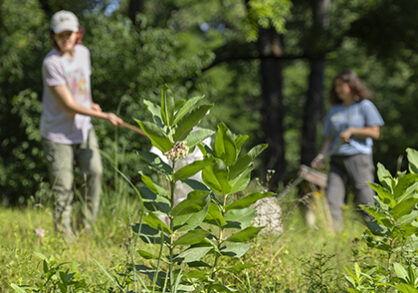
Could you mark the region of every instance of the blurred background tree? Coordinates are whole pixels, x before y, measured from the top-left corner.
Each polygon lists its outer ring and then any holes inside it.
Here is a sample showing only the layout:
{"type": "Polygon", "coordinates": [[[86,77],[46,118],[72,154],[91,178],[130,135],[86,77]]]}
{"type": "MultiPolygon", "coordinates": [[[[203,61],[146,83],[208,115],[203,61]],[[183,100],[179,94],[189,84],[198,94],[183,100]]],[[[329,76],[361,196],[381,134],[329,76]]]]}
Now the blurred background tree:
{"type": "MultiPolygon", "coordinates": [[[[42,60],[52,46],[49,36],[49,19],[54,12],[61,9],[71,10],[77,14],[84,29],[83,43],[91,50],[93,71],[92,79],[93,97],[105,111],[116,111],[128,122],[132,123],[134,118],[145,119],[143,99],[158,100],[160,87],[167,83],[177,100],[203,94],[216,105],[211,120],[204,122],[211,128],[221,119],[235,132],[249,134],[252,140],[247,145],[264,142],[270,145],[258,167],[258,176],[262,176],[266,168],[276,169],[275,184],[292,176],[301,163],[308,164],[316,152],[321,139],[321,122],[329,104],[328,93],[332,76],[345,67],[354,69],[370,89],[374,91],[374,102],[387,123],[382,129],[382,138],[375,144],[375,160],[383,163],[394,173],[397,168],[397,158],[402,155],[406,147],[417,147],[418,124],[415,118],[418,65],[417,44],[414,37],[418,29],[418,7],[412,1],[402,0],[333,0],[298,1],[282,0],[225,0],[207,1],[185,0],[156,0],[152,1],[126,0],[65,1],[61,0],[1,0],[0,8],[0,195],[4,203],[22,203],[32,195],[36,195],[46,178],[46,165],[42,156],[38,127],[40,118],[42,89],[41,68],[42,60]]],[[[106,186],[112,187],[116,184],[114,166],[133,178],[141,165],[134,151],[151,148],[145,139],[124,129],[114,129],[101,121],[94,121],[103,152],[106,186]]]]}

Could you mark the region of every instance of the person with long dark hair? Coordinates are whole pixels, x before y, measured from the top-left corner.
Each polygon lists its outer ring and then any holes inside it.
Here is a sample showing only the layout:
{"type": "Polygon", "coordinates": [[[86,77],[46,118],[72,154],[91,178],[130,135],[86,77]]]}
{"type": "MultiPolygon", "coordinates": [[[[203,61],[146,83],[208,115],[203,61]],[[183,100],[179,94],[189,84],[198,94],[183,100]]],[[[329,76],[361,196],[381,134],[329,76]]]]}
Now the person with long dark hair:
{"type": "MultiPolygon", "coordinates": [[[[367,183],[374,181],[374,165],[372,155],[373,140],[380,137],[380,128],[384,123],[380,114],[374,104],[370,101],[371,93],[362,83],[355,72],[346,68],[334,77],[330,96],[332,106],[325,118],[323,129],[325,139],[320,152],[312,161],[311,166],[318,169],[324,167],[324,158],[330,155],[330,171],[328,175],[326,194],[334,224],[337,229],[341,228],[343,223],[342,207],[346,196],[346,186],[349,182],[355,195],[356,203],[360,205],[368,205],[373,203],[374,192],[367,183]]],[[[369,220],[369,215],[363,212],[363,220],[369,220]]]]}

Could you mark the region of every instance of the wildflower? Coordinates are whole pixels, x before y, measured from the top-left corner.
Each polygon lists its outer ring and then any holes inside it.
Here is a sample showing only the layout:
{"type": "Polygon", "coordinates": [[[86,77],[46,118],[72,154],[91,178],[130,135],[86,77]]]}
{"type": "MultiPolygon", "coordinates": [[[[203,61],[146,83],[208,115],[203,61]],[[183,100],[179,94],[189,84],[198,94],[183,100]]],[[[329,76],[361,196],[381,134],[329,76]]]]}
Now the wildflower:
{"type": "Polygon", "coordinates": [[[185,144],[184,142],[177,142],[173,147],[173,148],[165,153],[168,159],[176,161],[177,160],[180,158],[185,158],[187,155],[189,151],[189,149],[185,144]]]}
{"type": "Polygon", "coordinates": [[[268,185],[270,181],[274,175],[276,171],[273,169],[267,169],[266,176],[266,181],[268,185]]]}
{"type": "Polygon", "coordinates": [[[39,229],[35,229],[35,233],[37,237],[43,238],[45,235],[45,230],[41,228],[37,228],[39,229]]]}

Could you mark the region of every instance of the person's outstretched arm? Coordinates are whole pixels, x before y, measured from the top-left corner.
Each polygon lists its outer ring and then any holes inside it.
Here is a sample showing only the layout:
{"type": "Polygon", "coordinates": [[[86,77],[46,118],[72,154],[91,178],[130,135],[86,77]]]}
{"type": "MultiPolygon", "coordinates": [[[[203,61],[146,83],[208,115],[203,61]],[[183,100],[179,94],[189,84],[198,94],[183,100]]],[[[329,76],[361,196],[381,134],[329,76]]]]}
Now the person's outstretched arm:
{"type": "Polygon", "coordinates": [[[123,120],[114,114],[110,113],[103,112],[98,104],[92,104],[92,108],[90,109],[78,104],[75,102],[71,92],[69,90],[66,85],[59,85],[57,86],[53,86],[49,87],[55,95],[63,104],[67,109],[67,110],[76,114],[80,114],[109,121],[112,125],[117,126],[121,125],[123,122],[123,120]]]}
{"type": "Polygon", "coordinates": [[[326,154],[330,151],[333,139],[333,137],[331,136],[326,136],[321,149],[319,153],[313,160],[311,163],[311,166],[316,169],[321,169],[325,167],[324,160],[324,158],[328,155],[326,154]]]}

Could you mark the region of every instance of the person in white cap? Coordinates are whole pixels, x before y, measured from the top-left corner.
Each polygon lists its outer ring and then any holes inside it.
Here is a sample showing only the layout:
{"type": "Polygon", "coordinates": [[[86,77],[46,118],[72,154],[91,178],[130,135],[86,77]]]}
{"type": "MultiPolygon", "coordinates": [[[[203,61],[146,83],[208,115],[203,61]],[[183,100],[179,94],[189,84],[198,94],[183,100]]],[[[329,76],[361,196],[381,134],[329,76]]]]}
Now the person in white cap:
{"type": "Polygon", "coordinates": [[[51,186],[54,194],[54,222],[56,230],[69,237],[74,237],[71,220],[73,195],[73,170],[74,160],[80,169],[84,180],[82,193],[84,206],[82,220],[85,228],[89,229],[96,218],[99,206],[102,170],[102,165],[96,136],[91,121],[91,117],[103,119],[118,127],[124,121],[112,113],[104,113],[99,105],[94,103],[92,99],[90,85],[90,53],[88,49],[77,42],[79,27],[78,19],[72,12],[62,10],[53,15],[51,21],[51,37],[55,45],[45,58],[42,66],[43,88],[43,110],[41,118],[40,128],[45,156],[48,162],[51,186]]]}

